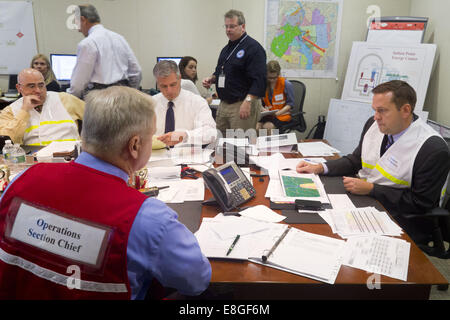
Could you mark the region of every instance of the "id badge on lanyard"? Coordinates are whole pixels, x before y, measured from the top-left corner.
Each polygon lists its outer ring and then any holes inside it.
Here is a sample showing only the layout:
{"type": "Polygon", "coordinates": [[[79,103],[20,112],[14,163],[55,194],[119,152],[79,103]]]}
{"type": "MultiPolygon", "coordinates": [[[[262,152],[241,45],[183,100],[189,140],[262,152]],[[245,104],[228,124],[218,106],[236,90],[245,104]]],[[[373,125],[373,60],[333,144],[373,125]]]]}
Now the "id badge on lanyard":
{"type": "Polygon", "coordinates": [[[225,75],[223,69],[222,67],[222,69],[218,79],[218,87],[221,88],[225,88],[225,75]]]}

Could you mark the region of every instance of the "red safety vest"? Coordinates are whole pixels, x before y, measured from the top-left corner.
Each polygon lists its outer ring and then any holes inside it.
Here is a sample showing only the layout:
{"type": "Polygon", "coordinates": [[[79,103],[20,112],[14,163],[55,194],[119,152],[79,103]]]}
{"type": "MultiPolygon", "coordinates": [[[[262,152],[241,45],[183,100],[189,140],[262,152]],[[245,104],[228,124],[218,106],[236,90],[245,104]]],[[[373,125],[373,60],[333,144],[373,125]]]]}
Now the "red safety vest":
{"type": "Polygon", "coordinates": [[[115,176],[73,162],[68,164],[50,163],[36,164],[25,172],[10,187],[2,199],[0,206],[0,299],[130,299],[131,294],[127,271],[127,244],[129,233],[136,215],[146,198],[143,194],[127,186],[126,182],[115,176]],[[49,208],[49,212],[60,212],[71,218],[79,219],[98,225],[110,227],[113,231],[110,237],[108,248],[103,259],[103,268],[95,270],[80,263],[81,275],[80,280],[89,286],[93,283],[94,291],[87,291],[82,284],[81,289],[69,289],[67,285],[53,282],[42,276],[44,269],[56,275],[73,276],[67,269],[70,265],[77,265],[77,262],[21,242],[8,240],[5,236],[6,223],[5,218],[13,201],[18,196],[29,203],[42,208],[49,208]],[[20,261],[19,266],[10,261],[20,261]]]}
{"type": "MultiPolygon", "coordinates": [[[[283,108],[286,104],[286,96],[284,92],[285,86],[285,77],[278,77],[277,81],[274,88],[272,95],[272,101],[269,100],[269,88],[267,88],[266,93],[264,100],[265,106],[270,108],[270,110],[279,110],[283,108]]],[[[277,115],[277,119],[281,121],[290,121],[292,116],[288,113],[278,116],[277,115]]]]}

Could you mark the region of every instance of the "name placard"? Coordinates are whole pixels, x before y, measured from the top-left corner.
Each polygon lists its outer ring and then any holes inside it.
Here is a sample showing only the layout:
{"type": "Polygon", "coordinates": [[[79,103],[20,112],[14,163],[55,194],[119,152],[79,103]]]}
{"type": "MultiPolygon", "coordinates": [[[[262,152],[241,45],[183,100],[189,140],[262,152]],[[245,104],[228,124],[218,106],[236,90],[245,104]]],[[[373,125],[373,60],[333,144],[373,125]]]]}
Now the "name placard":
{"type": "Polygon", "coordinates": [[[35,207],[30,204],[21,202],[14,220],[9,222],[12,224],[8,237],[60,256],[69,259],[75,260],[87,264],[95,266],[99,265],[103,258],[105,251],[105,247],[104,243],[109,233],[109,229],[94,226],[88,222],[79,221],[35,207]]]}

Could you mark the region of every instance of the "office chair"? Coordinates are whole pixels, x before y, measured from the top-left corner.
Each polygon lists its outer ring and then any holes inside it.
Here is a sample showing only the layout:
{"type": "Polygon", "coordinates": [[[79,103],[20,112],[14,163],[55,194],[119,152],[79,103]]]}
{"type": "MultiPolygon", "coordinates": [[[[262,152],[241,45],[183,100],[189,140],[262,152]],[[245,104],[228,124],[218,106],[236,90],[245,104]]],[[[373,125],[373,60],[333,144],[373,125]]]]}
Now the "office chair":
{"type": "Polygon", "coordinates": [[[427,254],[441,259],[450,259],[450,247],[446,251],[445,245],[445,241],[450,242],[450,173],[447,179],[447,181],[445,193],[439,207],[435,208],[424,214],[411,214],[403,216],[407,219],[430,219],[433,224],[432,238],[433,246],[429,246],[428,244],[418,244],[418,247],[427,254]]]}
{"type": "Polygon", "coordinates": [[[299,140],[299,134],[306,130],[306,123],[303,114],[304,114],[303,110],[303,106],[305,98],[306,92],[306,86],[301,81],[293,80],[288,80],[292,83],[294,90],[294,98],[295,102],[290,112],[292,118],[290,122],[278,128],[281,135],[283,133],[295,132],[299,140]]]}

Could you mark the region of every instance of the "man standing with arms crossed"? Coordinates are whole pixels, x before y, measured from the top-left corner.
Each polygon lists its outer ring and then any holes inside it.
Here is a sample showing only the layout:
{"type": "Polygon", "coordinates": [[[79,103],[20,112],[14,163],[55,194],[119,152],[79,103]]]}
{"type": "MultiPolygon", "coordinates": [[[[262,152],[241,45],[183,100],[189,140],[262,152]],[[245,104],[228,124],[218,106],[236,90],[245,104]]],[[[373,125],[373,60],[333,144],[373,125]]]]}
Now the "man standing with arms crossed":
{"type": "Polygon", "coordinates": [[[218,109],[216,118],[217,128],[225,137],[226,129],[240,129],[247,130],[252,128],[255,129],[260,114],[261,104],[260,97],[264,97],[266,85],[266,54],[264,48],[255,40],[246,33],[244,16],[242,12],[235,10],[230,10],[225,15],[225,24],[226,34],[229,39],[228,43],[221,51],[215,71],[212,76],[204,79],[202,83],[205,88],[209,88],[213,84],[215,84],[221,102],[218,109]]]}

